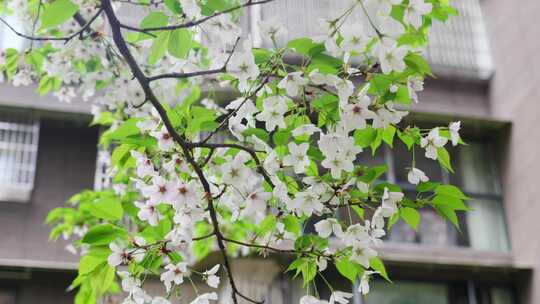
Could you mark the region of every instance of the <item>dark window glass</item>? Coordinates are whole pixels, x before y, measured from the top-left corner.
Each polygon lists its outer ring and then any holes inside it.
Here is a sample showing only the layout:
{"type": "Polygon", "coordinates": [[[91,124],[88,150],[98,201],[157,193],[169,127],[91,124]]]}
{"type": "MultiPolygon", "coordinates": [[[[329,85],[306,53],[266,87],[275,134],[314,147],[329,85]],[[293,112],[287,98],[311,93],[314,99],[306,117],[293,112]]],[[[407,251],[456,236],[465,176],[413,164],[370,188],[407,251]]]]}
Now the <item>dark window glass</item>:
{"type": "Polygon", "coordinates": [[[11,290],[5,289],[0,289],[0,304],[15,304],[15,292],[11,290]]]}
{"type": "MultiPolygon", "coordinates": [[[[401,183],[408,183],[407,178],[408,171],[412,166],[412,151],[408,151],[405,145],[396,144],[393,153],[393,163],[395,170],[396,182],[401,183]]],[[[415,167],[421,170],[429,177],[431,181],[439,182],[443,181],[443,175],[439,163],[430,159],[425,158],[423,149],[416,147],[415,150],[415,167]]]]}

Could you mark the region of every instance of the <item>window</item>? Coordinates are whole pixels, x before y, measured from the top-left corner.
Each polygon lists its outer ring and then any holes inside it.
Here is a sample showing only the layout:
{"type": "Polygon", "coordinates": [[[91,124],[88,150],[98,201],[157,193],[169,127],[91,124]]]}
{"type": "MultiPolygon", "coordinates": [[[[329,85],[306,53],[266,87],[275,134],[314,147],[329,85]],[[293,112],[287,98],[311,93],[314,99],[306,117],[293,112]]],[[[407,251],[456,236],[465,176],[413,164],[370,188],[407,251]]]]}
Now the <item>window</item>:
{"type": "Polygon", "coordinates": [[[110,166],[111,162],[111,153],[100,145],[99,144],[96,162],[96,169],[94,179],[94,190],[103,190],[106,188],[111,186],[112,181],[110,172],[107,171],[110,166]]]}
{"type": "MultiPolygon", "coordinates": [[[[517,298],[513,287],[504,281],[500,283],[488,283],[475,279],[469,279],[465,273],[459,278],[452,278],[455,274],[445,278],[446,274],[442,274],[443,277],[433,277],[433,275],[412,278],[408,275],[399,277],[399,270],[396,274],[397,278],[390,283],[380,279],[370,281],[370,293],[365,296],[359,294],[357,284],[352,285],[349,281],[340,276],[333,270],[327,270],[324,274],[327,281],[331,282],[332,286],[337,290],[353,293],[352,304],[517,304],[517,298]]],[[[268,292],[265,303],[272,304],[290,304],[297,303],[302,296],[309,293],[303,287],[301,278],[291,278],[288,273],[277,276],[268,292]]],[[[332,292],[324,281],[318,276],[314,280],[315,284],[309,286],[311,293],[317,292],[321,299],[329,299],[332,292]]],[[[411,269],[403,270],[408,273],[411,269]]]]}
{"type": "MultiPolygon", "coordinates": [[[[434,22],[433,26],[430,32],[430,43],[427,48],[427,57],[433,67],[435,74],[450,75],[479,79],[487,79],[492,75],[493,67],[485,25],[482,14],[479,0],[455,0],[450,3],[458,10],[459,16],[451,17],[447,23],[434,22]]],[[[316,21],[323,18],[336,18],[347,9],[347,4],[351,1],[341,0],[285,0],[276,1],[252,10],[252,34],[257,45],[268,46],[273,45],[268,37],[262,37],[258,32],[257,20],[264,20],[270,18],[275,18],[289,29],[288,37],[277,42],[282,45],[288,40],[300,37],[316,37],[322,34],[322,27],[316,26],[316,21]],[[299,12],[313,17],[308,19],[300,17],[299,12]]],[[[365,30],[370,30],[371,28],[362,10],[358,9],[350,16],[350,20],[359,21],[365,30]]]]}
{"type": "Polygon", "coordinates": [[[364,302],[367,304],[450,304],[448,297],[449,291],[449,286],[443,284],[418,282],[396,281],[394,285],[389,288],[388,284],[378,281],[370,283],[372,292],[368,294],[364,302]]]}
{"type": "Polygon", "coordinates": [[[0,304],[15,304],[15,292],[11,290],[0,288],[0,304]]]}
{"type": "Polygon", "coordinates": [[[0,117],[0,201],[7,201],[24,202],[29,201],[34,184],[38,148],[39,126],[39,120],[30,115],[20,114],[15,114],[9,112],[0,117]]]}
{"type": "MultiPolygon", "coordinates": [[[[438,163],[423,157],[423,151],[419,149],[415,151],[416,156],[416,166],[427,174],[431,181],[446,183],[451,183],[460,187],[471,199],[468,203],[473,210],[458,215],[463,233],[457,232],[450,224],[443,221],[431,208],[422,210],[422,220],[417,232],[413,230],[401,221],[397,223],[389,234],[388,239],[395,242],[411,242],[429,245],[442,246],[468,246],[473,249],[504,252],[509,250],[509,244],[507,235],[502,197],[493,155],[494,147],[490,141],[467,141],[468,145],[450,149],[456,174],[451,174],[441,169],[438,163]]],[[[411,167],[411,155],[402,144],[398,144],[392,154],[387,156],[387,165],[393,169],[388,171],[395,174],[387,178],[391,181],[395,182],[402,187],[407,195],[415,196],[414,186],[407,182],[407,171],[394,169],[411,167]]]]}
{"type": "Polygon", "coordinates": [[[432,282],[400,280],[391,284],[381,281],[375,281],[370,283],[371,292],[361,300],[359,304],[513,304],[517,303],[514,294],[513,289],[507,286],[490,285],[472,281],[442,282],[432,282]]]}

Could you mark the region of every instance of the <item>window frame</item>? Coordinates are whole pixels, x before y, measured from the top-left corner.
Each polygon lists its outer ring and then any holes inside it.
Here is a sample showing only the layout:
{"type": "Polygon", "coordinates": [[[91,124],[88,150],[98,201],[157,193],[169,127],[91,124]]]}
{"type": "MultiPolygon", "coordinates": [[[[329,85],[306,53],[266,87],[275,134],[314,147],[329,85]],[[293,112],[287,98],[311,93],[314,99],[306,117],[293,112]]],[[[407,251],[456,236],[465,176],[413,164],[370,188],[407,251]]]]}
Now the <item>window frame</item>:
{"type": "Polygon", "coordinates": [[[6,158],[5,163],[0,162],[0,167],[1,171],[13,176],[0,176],[0,202],[28,203],[31,199],[35,184],[38,163],[40,128],[40,119],[38,115],[29,111],[19,111],[2,109],[4,114],[0,118],[0,155],[4,154],[6,158]]]}

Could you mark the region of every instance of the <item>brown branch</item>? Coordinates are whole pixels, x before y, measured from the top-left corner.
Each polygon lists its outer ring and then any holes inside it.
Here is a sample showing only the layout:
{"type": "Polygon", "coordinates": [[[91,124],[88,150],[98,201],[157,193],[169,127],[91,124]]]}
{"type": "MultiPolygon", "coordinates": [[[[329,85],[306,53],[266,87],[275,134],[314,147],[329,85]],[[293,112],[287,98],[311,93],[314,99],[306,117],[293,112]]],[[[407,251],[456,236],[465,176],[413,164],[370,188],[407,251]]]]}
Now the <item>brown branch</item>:
{"type": "Polygon", "coordinates": [[[313,250],[302,250],[290,249],[278,248],[266,245],[257,244],[253,243],[248,243],[228,238],[224,238],[225,242],[233,243],[241,246],[260,249],[280,253],[292,254],[313,255],[326,257],[328,258],[332,258],[332,254],[326,254],[322,252],[313,250]]]}
{"type": "Polygon", "coordinates": [[[68,36],[60,37],[40,37],[27,35],[22,33],[18,31],[12,26],[4,19],[0,16],[0,21],[5,25],[14,33],[18,36],[28,40],[35,41],[63,41],[68,42],[80,34],[82,40],[82,33],[88,29],[91,25],[99,16],[103,11],[101,7],[96,14],[87,22],[83,24],[77,20],[81,26],[79,30],[68,36]]]}
{"type": "Polygon", "coordinates": [[[131,26],[124,24],[120,24],[121,27],[128,30],[139,32],[147,34],[153,31],[161,31],[165,30],[169,31],[182,28],[187,28],[195,26],[203,23],[209,20],[224,14],[230,13],[239,9],[255,5],[263,4],[268,3],[275,0],[266,0],[256,1],[250,0],[245,3],[238,5],[222,11],[217,12],[211,15],[195,20],[180,24],[159,27],[155,27],[141,28],[131,26]]]}
{"type": "Polygon", "coordinates": [[[238,304],[238,300],[237,295],[253,303],[260,303],[247,297],[240,293],[234,280],[222,233],[220,229],[217,214],[211,192],[210,185],[201,168],[194,159],[191,153],[192,146],[177,132],[172,125],[164,108],[158,100],[150,86],[149,81],[141,69],[131,53],[122,35],[120,22],[115,14],[110,0],[101,0],[103,10],[107,16],[115,45],[129,67],[134,77],[139,83],[145,93],[146,98],[150,101],[160,116],[167,130],[174,140],[181,148],[185,157],[197,175],[200,182],[206,194],[206,199],[208,203],[208,210],[213,228],[213,232],[216,237],[217,243],[224,261],[223,265],[226,270],[232,292],[231,296],[234,304],[238,304]]]}
{"type": "Polygon", "coordinates": [[[258,244],[248,243],[236,240],[227,238],[223,239],[227,242],[232,243],[246,247],[256,248],[266,250],[282,253],[289,253],[291,254],[302,253],[301,251],[297,251],[293,249],[284,249],[258,244]]]}
{"type": "Polygon", "coordinates": [[[167,73],[149,77],[147,78],[149,82],[155,81],[155,80],[171,78],[181,79],[194,77],[222,73],[226,72],[228,63],[229,63],[232,57],[239,42],[240,38],[239,36],[235,42],[234,46],[222,67],[215,69],[200,71],[184,73],[167,73]]]}
{"type": "Polygon", "coordinates": [[[222,120],[221,121],[220,125],[200,142],[202,144],[207,143],[217,132],[221,131],[223,127],[227,124],[229,119],[238,112],[243,105],[250,99],[256,96],[261,89],[265,86],[269,79],[269,77],[266,77],[261,83],[252,93],[245,97],[241,104],[235,109],[224,115],[222,120]]]}
{"type": "Polygon", "coordinates": [[[264,168],[260,160],[257,155],[257,151],[251,148],[239,144],[229,143],[231,144],[223,143],[207,143],[200,142],[196,143],[191,143],[191,147],[198,147],[215,149],[216,148],[232,148],[242,150],[248,153],[255,162],[256,163],[258,172],[262,175],[267,183],[268,183],[273,189],[274,185],[269,175],[264,168]]]}

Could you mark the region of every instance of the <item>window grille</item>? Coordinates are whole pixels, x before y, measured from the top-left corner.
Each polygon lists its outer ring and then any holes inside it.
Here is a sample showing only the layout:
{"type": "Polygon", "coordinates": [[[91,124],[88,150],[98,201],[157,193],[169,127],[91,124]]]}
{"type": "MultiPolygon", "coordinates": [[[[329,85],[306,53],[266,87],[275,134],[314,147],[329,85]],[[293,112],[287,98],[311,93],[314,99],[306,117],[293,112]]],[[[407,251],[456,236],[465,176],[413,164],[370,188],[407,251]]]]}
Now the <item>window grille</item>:
{"type": "MultiPolygon", "coordinates": [[[[16,34],[4,24],[0,22],[0,48],[6,50],[4,49],[12,48],[20,51],[26,47],[30,44],[29,40],[24,39],[16,34]]],[[[11,26],[12,26],[16,29],[22,32],[25,32],[24,27],[24,23],[17,16],[13,15],[5,15],[0,17],[4,18],[11,26]]]]}
{"type": "MultiPolygon", "coordinates": [[[[488,79],[493,71],[493,66],[485,24],[479,0],[455,0],[451,3],[458,11],[460,16],[452,16],[446,23],[434,22],[430,32],[430,39],[426,55],[433,68],[434,73],[438,75],[455,76],[477,79],[488,79]]],[[[284,0],[269,3],[251,10],[251,32],[257,45],[269,47],[273,44],[268,37],[262,37],[259,32],[258,21],[273,18],[282,23],[288,28],[288,35],[285,39],[281,39],[277,44],[284,45],[288,40],[303,37],[319,37],[323,34],[322,27],[318,25],[320,19],[335,18],[347,9],[349,1],[339,0],[284,0]],[[303,15],[308,15],[313,18],[302,18],[303,15]]],[[[356,11],[347,19],[351,22],[358,22],[363,25],[363,30],[372,31],[368,21],[361,9],[356,11]]]]}
{"type": "MultiPolygon", "coordinates": [[[[416,149],[416,167],[424,171],[430,178],[431,182],[449,183],[459,186],[470,199],[467,203],[474,210],[458,214],[459,222],[463,233],[457,233],[450,223],[444,221],[436,215],[434,210],[430,208],[420,210],[423,217],[417,232],[401,221],[394,225],[388,235],[388,241],[392,242],[411,243],[434,246],[464,246],[473,249],[500,252],[508,252],[510,248],[506,227],[505,215],[502,196],[497,171],[494,164],[494,160],[489,157],[495,149],[490,141],[483,140],[467,140],[469,146],[462,146],[458,148],[448,147],[456,173],[450,174],[441,168],[437,162],[429,160],[423,157],[424,150],[416,149]]],[[[384,146],[380,147],[376,158],[382,158],[375,165],[386,164],[388,168],[387,174],[382,179],[399,185],[407,196],[412,198],[416,197],[415,186],[407,182],[407,172],[406,168],[411,166],[411,155],[403,145],[397,145],[393,151],[384,146]]]]}
{"type": "Polygon", "coordinates": [[[10,113],[0,116],[0,200],[5,201],[17,201],[24,202],[29,201],[34,184],[38,149],[39,129],[39,120],[31,116],[22,114],[16,115],[10,113]]]}
{"type": "Polygon", "coordinates": [[[94,190],[102,190],[106,188],[111,186],[112,180],[110,172],[108,171],[110,167],[111,161],[111,154],[109,150],[105,149],[100,146],[98,150],[96,162],[96,167],[94,183],[94,190]]]}

